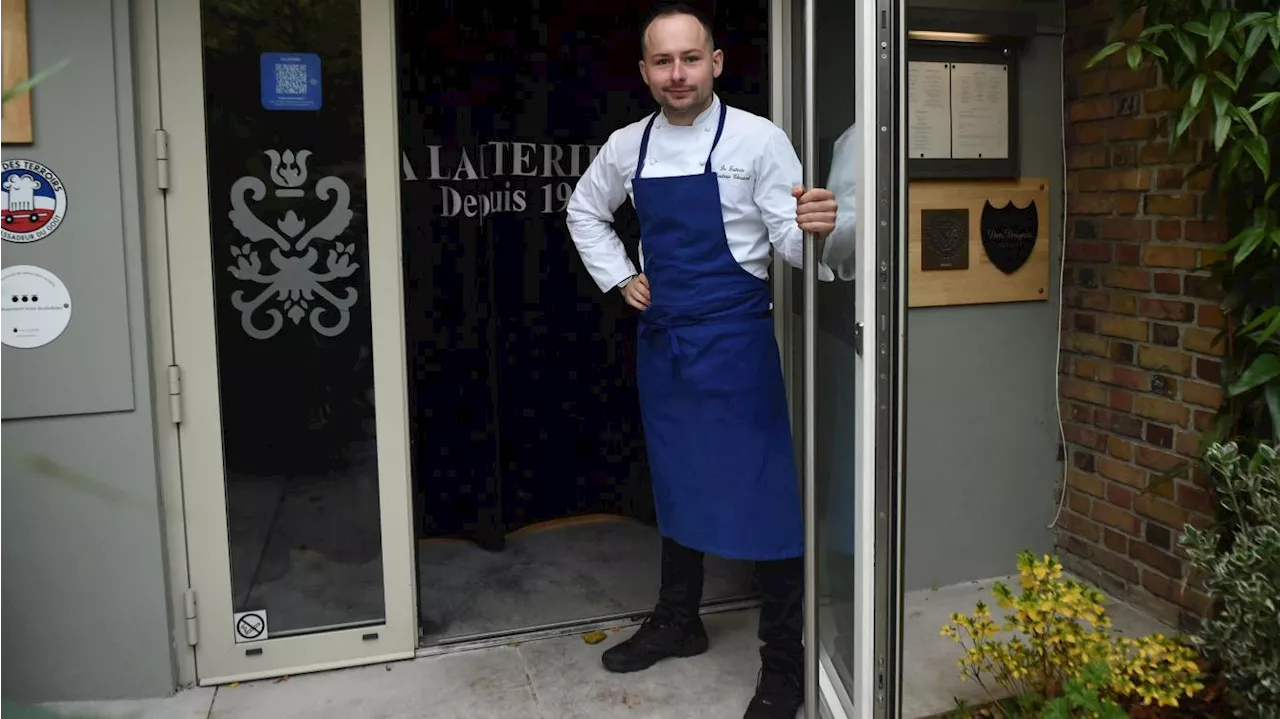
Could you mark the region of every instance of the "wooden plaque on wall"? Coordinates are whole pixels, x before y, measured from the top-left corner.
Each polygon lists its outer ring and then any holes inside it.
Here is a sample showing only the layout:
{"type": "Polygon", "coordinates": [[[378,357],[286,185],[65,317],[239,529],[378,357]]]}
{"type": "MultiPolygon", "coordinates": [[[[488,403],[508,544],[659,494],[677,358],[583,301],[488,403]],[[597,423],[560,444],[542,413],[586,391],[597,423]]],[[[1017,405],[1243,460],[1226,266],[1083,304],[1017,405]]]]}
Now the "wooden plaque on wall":
{"type": "Polygon", "coordinates": [[[1050,252],[1049,182],[1047,178],[1023,178],[1015,180],[922,180],[909,183],[909,261],[908,296],[910,308],[1047,300],[1049,292],[1050,252]],[[962,261],[939,262],[937,257],[966,258],[962,261]]]}
{"type": "MultiPolygon", "coordinates": [[[[3,88],[7,90],[28,79],[29,69],[27,27],[27,0],[4,0],[0,9],[3,19],[0,55],[2,55],[2,76],[3,88]]],[[[4,144],[18,143],[23,144],[33,142],[32,117],[30,91],[3,104],[3,125],[0,132],[4,144]]]]}

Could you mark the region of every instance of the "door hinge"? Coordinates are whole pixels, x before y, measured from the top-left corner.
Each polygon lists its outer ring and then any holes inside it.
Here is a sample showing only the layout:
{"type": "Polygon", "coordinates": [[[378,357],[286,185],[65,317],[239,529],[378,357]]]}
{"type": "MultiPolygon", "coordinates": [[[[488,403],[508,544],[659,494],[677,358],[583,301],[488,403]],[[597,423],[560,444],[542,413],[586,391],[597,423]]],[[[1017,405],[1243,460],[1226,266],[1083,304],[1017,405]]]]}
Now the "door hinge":
{"type": "Polygon", "coordinates": [[[159,129],[154,132],[156,162],[157,186],[162,192],[170,188],[169,166],[168,135],[166,130],[159,129]]]}
{"type": "Polygon", "coordinates": [[[860,357],[863,353],[863,344],[864,326],[862,322],[857,322],[854,328],[853,335],[853,342],[855,351],[860,357]]]}
{"type": "Polygon", "coordinates": [[[197,618],[197,608],[196,593],[194,589],[187,588],[184,593],[184,612],[186,623],[187,644],[193,647],[197,645],[199,638],[199,634],[197,618]]]}
{"type": "Polygon", "coordinates": [[[170,419],[173,424],[180,424],[183,416],[182,389],[182,380],[180,367],[176,365],[170,365],[168,368],[168,379],[169,401],[171,414],[170,419]]]}

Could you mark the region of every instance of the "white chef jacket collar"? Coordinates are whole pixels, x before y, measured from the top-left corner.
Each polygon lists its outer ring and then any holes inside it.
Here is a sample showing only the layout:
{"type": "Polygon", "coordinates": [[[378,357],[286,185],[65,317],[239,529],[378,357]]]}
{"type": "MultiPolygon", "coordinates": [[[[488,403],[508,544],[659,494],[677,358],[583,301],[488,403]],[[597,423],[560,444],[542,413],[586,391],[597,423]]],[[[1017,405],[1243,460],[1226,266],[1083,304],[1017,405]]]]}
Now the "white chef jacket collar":
{"type": "MultiPolygon", "coordinates": [[[[718,123],[718,117],[720,102],[718,94],[713,93],[712,104],[698,116],[692,126],[673,126],[676,127],[688,127],[695,128],[703,126],[709,122],[718,123]]],[[[660,112],[658,117],[655,122],[655,126],[673,127],[664,114],[660,112]]]]}

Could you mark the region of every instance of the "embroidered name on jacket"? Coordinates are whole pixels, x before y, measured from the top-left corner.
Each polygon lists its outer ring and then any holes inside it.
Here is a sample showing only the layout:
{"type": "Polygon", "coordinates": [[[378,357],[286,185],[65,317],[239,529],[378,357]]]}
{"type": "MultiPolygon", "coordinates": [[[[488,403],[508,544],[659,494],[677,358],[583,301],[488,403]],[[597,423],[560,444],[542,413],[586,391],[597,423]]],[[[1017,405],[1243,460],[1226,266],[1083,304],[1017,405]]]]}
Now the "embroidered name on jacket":
{"type": "Polygon", "coordinates": [[[745,181],[750,181],[752,176],[746,168],[741,167],[730,164],[722,164],[717,171],[718,178],[745,181]]]}

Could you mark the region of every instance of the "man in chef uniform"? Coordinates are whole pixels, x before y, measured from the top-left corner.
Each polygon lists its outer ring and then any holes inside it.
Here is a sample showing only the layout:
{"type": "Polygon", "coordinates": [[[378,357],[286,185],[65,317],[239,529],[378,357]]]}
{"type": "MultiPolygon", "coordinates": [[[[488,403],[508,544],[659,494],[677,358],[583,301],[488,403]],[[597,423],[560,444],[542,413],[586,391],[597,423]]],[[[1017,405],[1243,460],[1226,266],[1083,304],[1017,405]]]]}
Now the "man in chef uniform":
{"type": "MultiPolygon", "coordinates": [[[[796,268],[803,265],[803,232],[822,238],[835,227],[836,204],[828,190],[802,188],[802,167],[786,134],[769,120],[723,104],[712,88],[723,67],[723,53],[715,48],[709,20],[696,8],[672,3],[655,10],[641,28],[640,72],[661,110],[612,133],[578,183],[567,208],[568,229],[588,271],[603,292],[618,291],[639,312],[637,352],[637,382],[659,526],[663,538],[661,584],[656,611],[632,637],[603,653],[603,663],[610,672],[639,672],[666,658],[695,656],[708,650],[709,640],[700,618],[704,553],[755,562],[763,600],[759,626],[762,669],[745,719],[793,719],[803,700],[803,517],[787,401],[773,322],[768,272],[772,250],[796,268]],[[630,197],[641,225],[638,271],[611,225],[616,209],[630,197]]],[[[832,270],[820,264],[819,279],[833,280],[832,270]]]]}

